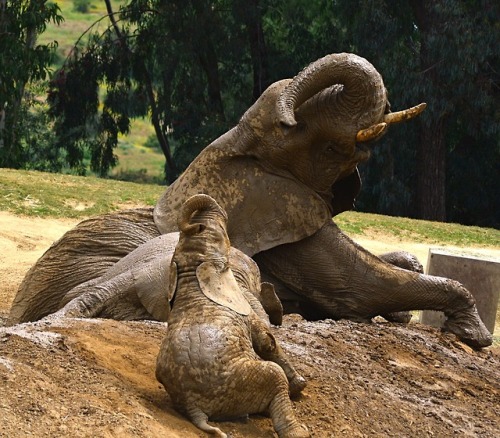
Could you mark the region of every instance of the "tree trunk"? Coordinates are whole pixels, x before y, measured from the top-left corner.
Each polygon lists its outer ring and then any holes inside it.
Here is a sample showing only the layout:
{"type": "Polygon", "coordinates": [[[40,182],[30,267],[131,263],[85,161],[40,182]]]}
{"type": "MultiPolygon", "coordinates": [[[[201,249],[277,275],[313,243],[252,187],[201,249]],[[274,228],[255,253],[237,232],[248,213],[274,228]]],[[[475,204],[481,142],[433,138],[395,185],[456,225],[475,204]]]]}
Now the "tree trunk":
{"type": "Polygon", "coordinates": [[[417,150],[417,217],[425,220],[446,221],[446,155],[447,147],[446,136],[447,114],[442,112],[438,114],[437,105],[441,97],[439,91],[441,87],[437,73],[440,65],[440,60],[429,48],[429,40],[441,25],[435,9],[435,0],[410,0],[416,23],[420,31],[420,57],[421,81],[428,82],[432,85],[431,89],[435,91],[434,96],[428,96],[431,101],[427,112],[420,121],[420,138],[417,150]],[[435,103],[433,106],[432,99],[435,103]]]}
{"type": "Polygon", "coordinates": [[[439,221],[446,221],[446,215],[446,140],[444,134],[444,125],[446,124],[444,118],[441,118],[436,121],[433,121],[429,124],[424,121],[419,125],[421,126],[420,137],[417,149],[417,214],[419,218],[428,220],[439,221]]]}
{"type": "Polygon", "coordinates": [[[267,51],[262,24],[262,16],[261,7],[258,0],[245,0],[237,3],[238,13],[246,28],[249,41],[250,51],[252,61],[253,79],[253,99],[257,100],[269,84],[269,77],[267,51]]]}
{"type": "MultiPolygon", "coordinates": [[[[218,61],[217,54],[209,32],[202,34],[198,32],[196,35],[197,44],[195,49],[201,66],[207,78],[208,96],[207,106],[210,113],[215,113],[220,120],[225,120],[221,90],[218,61]]],[[[197,23],[200,29],[210,29],[216,27],[213,9],[203,1],[202,2],[194,1],[192,4],[197,16],[197,23]]]]}
{"type": "MultiPolygon", "coordinates": [[[[141,62],[139,66],[144,79],[149,102],[151,109],[151,117],[153,126],[159,143],[166,160],[165,171],[166,181],[171,184],[177,177],[178,170],[172,155],[170,144],[167,137],[166,123],[160,120],[159,113],[151,77],[145,63],[141,62]]],[[[119,28],[116,21],[110,0],[105,0],[108,15],[117,36],[126,50],[130,50],[127,42],[119,28]]]]}
{"type": "Polygon", "coordinates": [[[207,39],[201,47],[201,49],[198,54],[201,65],[207,78],[208,92],[208,110],[218,115],[221,120],[225,120],[222,101],[217,58],[212,42],[207,39]]]}

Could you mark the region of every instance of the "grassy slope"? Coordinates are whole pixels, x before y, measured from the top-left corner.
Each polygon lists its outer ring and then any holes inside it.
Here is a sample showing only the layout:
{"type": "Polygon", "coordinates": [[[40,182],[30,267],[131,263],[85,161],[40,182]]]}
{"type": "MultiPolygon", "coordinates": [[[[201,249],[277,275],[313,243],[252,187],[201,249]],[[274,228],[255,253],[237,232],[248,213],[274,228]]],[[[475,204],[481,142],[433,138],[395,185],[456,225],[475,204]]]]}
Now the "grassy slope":
{"type": "MultiPolygon", "coordinates": [[[[165,187],[146,184],[140,184],[95,178],[5,169],[0,169],[0,210],[10,211],[16,214],[49,217],[58,217],[81,218],[116,210],[141,205],[154,205],[165,187]]],[[[393,236],[404,240],[461,246],[484,246],[500,248],[500,231],[492,229],[440,223],[355,212],[346,212],[336,217],[335,222],[349,234],[360,235],[366,233],[370,235],[393,236]]]]}
{"type": "Polygon", "coordinates": [[[82,218],[105,213],[116,210],[148,205],[153,206],[166,187],[156,185],[147,185],[90,177],[80,177],[68,175],[45,173],[33,171],[22,171],[7,169],[0,169],[0,210],[9,211],[19,215],[64,218],[82,218]]]}

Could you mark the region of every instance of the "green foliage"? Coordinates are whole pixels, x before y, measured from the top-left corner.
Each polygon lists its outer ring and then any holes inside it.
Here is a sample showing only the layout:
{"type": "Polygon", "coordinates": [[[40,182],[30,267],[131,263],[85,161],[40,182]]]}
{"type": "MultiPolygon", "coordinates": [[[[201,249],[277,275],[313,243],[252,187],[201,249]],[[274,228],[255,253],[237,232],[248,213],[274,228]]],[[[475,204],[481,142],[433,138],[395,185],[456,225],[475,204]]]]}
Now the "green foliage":
{"type": "MultiPolygon", "coordinates": [[[[29,94],[28,85],[43,81],[48,74],[53,52],[57,44],[53,42],[48,44],[37,44],[37,36],[44,31],[49,22],[61,23],[62,19],[58,6],[45,0],[6,0],[0,4],[0,51],[2,58],[2,65],[0,69],[0,167],[25,167],[32,158],[30,151],[34,146],[31,142],[32,137],[30,127],[26,122],[26,117],[37,117],[29,111],[35,101],[29,94]]],[[[37,155],[44,155],[42,147],[37,155]]],[[[41,161],[51,157],[42,156],[41,161]]]]}
{"type": "Polygon", "coordinates": [[[416,217],[421,214],[417,200],[418,179],[434,177],[425,173],[433,153],[438,154],[438,149],[425,152],[422,146],[429,137],[444,148],[443,158],[446,174],[427,185],[431,191],[437,191],[439,184],[445,184],[447,220],[500,227],[500,211],[497,206],[500,195],[498,180],[500,168],[500,121],[499,112],[500,54],[498,47],[500,32],[498,21],[500,10],[498,3],[489,1],[471,2],[464,0],[441,0],[436,2],[368,1],[338,1],[337,16],[349,29],[343,46],[368,58],[382,74],[394,109],[407,107],[426,100],[428,107],[418,121],[395,127],[374,149],[372,159],[362,167],[364,186],[358,205],[361,210],[416,217]]]}
{"type": "MultiPolygon", "coordinates": [[[[141,163],[135,173],[123,153],[124,166],[113,171],[120,137],[126,135],[133,119],[150,118],[155,130],[156,142],[148,140],[147,147],[156,143],[166,158],[166,178],[172,182],[201,149],[236,123],[244,111],[270,83],[295,74],[308,63],[328,53],[351,51],[368,58],[383,75],[393,108],[400,109],[427,100],[428,108],[419,120],[391,128],[388,135],[374,147],[371,160],[362,166],[363,190],[357,205],[361,210],[416,217],[420,214],[418,185],[427,177],[422,171],[433,152],[422,149],[427,138],[444,148],[445,177],[429,184],[431,188],[446,184],[447,219],[463,223],[500,226],[498,173],[500,169],[499,62],[499,5],[493,1],[443,0],[436,1],[356,0],[278,0],[189,0],[128,0],[118,10],[113,2],[115,22],[103,18],[81,41],[52,80],[49,97],[54,127],[44,121],[40,111],[25,111],[26,121],[39,116],[38,131],[44,124],[49,127],[36,143],[30,135],[31,149],[24,145],[25,157],[33,156],[34,149],[47,156],[49,149],[55,158],[46,160],[55,170],[65,161],[78,173],[84,173],[89,164],[97,174],[142,179],[150,177],[141,163]]],[[[99,2],[90,14],[81,15],[84,30],[96,12],[103,15],[106,2],[99,2]]]]}
{"type": "Polygon", "coordinates": [[[73,0],[73,5],[74,10],[80,13],[88,13],[90,9],[91,4],[91,0],[73,0]]]}

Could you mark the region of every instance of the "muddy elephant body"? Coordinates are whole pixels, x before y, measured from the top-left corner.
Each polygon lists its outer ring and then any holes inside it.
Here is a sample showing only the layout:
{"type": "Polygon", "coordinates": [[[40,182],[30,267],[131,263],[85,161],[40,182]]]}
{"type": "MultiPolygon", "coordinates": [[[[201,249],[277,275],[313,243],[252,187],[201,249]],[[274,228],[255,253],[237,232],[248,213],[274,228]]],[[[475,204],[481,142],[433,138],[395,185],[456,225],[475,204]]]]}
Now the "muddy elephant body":
{"type": "Polygon", "coordinates": [[[175,406],[203,430],[225,437],[223,432],[207,423],[208,419],[239,417],[249,414],[270,411],[274,427],[280,437],[306,437],[310,434],[296,422],[289,397],[289,391],[298,392],[305,386],[305,381],[294,369],[281,350],[270,330],[269,322],[260,316],[249,304],[229,265],[229,240],[225,230],[227,218],[222,210],[213,199],[205,195],[195,195],[183,205],[179,219],[180,237],[172,260],[168,290],[172,309],[168,317],[168,330],[157,359],[156,375],[169,394],[175,406]]]}
{"type": "MultiPolygon", "coordinates": [[[[183,202],[197,193],[204,193],[214,198],[228,214],[228,234],[233,246],[256,260],[265,276],[276,283],[278,292],[283,299],[298,303],[296,310],[309,317],[351,318],[366,320],[378,314],[425,309],[442,310],[448,318],[447,328],[469,344],[479,347],[491,344],[492,338],[477,314],[473,296],[458,283],[400,269],[369,253],[349,239],[332,221],[333,216],[352,207],[361,185],[356,165],[369,158],[371,148],[392,123],[410,118],[423,107],[392,114],[382,78],[372,65],[362,58],[351,54],[333,54],[321,59],[307,67],[292,80],[284,80],[271,85],[243,116],[238,125],[205,148],[182,175],[164,192],[144,228],[143,240],[151,239],[151,233],[164,234],[177,231],[176,216],[183,202]]],[[[107,234],[108,226],[100,222],[112,221],[119,214],[90,222],[73,235],[68,234],[35,265],[24,281],[12,307],[10,323],[40,317],[40,311],[32,308],[37,303],[58,301],[48,296],[59,294],[59,299],[66,293],[56,283],[55,277],[73,277],[73,282],[78,284],[102,274],[102,268],[89,266],[88,260],[97,252],[110,253],[118,258],[131,251],[125,226],[120,237],[120,225],[114,225],[113,236],[107,234]],[[85,272],[71,272],[71,256],[59,254],[69,248],[84,260],[85,272]],[[51,271],[51,278],[40,274],[51,271]]],[[[50,313],[44,305],[37,305],[45,312],[50,313]]]]}
{"type": "MultiPolygon", "coordinates": [[[[164,322],[168,319],[171,299],[168,295],[168,284],[173,254],[179,239],[179,232],[157,236],[140,245],[109,268],[102,275],[74,287],[65,294],[49,316],[57,319],[70,317],[89,318],[94,317],[121,320],[155,320],[164,322]]],[[[258,266],[252,259],[233,247],[228,249],[228,265],[233,273],[239,288],[243,291],[245,299],[253,310],[262,320],[276,324],[281,324],[283,312],[282,306],[271,284],[262,283],[258,266]]]]}

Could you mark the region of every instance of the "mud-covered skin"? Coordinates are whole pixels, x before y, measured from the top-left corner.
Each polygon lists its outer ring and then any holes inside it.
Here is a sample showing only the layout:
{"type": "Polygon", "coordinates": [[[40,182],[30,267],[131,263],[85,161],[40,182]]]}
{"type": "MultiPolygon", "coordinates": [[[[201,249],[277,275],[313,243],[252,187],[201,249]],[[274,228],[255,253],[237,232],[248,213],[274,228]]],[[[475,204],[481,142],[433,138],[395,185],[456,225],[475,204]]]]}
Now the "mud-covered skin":
{"type": "Polygon", "coordinates": [[[406,310],[443,310],[449,319],[446,327],[470,345],[481,347],[491,345],[492,338],[477,314],[471,294],[456,283],[449,283],[445,291],[441,281],[429,276],[410,274],[371,255],[348,238],[332,222],[332,216],[351,208],[360,188],[358,164],[368,159],[376,141],[385,130],[370,143],[360,142],[358,134],[387,123],[390,107],[382,77],[368,61],[353,54],[340,53],[328,55],[312,63],[295,77],[273,83],[246,112],[235,127],[206,147],[157,202],[153,214],[125,217],[119,213],[94,219],[66,235],[40,259],[23,281],[11,311],[8,324],[37,319],[54,311],[70,289],[102,275],[114,263],[144,242],[159,235],[177,231],[176,219],[181,205],[190,196],[200,193],[211,195],[228,214],[228,236],[234,246],[257,261],[261,270],[276,284],[285,309],[299,309],[304,316],[314,319],[329,317],[367,320],[378,314],[387,315],[406,310]],[[131,242],[129,236],[131,228],[135,235],[131,242]],[[344,281],[352,277],[358,281],[344,281]]]}
{"type": "Polygon", "coordinates": [[[172,308],[168,318],[168,330],[157,359],[156,375],[169,394],[175,406],[189,418],[198,428],[221,437],[226,437],[225,433],[207,423],[208,419],[220,419],[240,417],[248,414],[269,412],[278,436],[288,438],[310,436],[306,429],[298,423],[293,412],[289,393],[299,393],[305,386],[305,381],[288,361],[270,330],[269,322],[259,316],[253,307],[249,305],[228,264],[229,252],[229,241],[226,231],[226,218],[220,214],[220,207],[208,196],[198,195],[188,200],[180,211],[187,218],[183,226],[179,218],[180,236],[172,261],[168,294],[172,297],[172,308]]]}
{"type": "MultiPolygon", "coordinates": [[[[391,264],[407,270],[420,273],[424,273],[423,267],[419,260],[412,254],[405,251],[395,251],[386,253],[379,256],[381,259],[391,264]]],[[[412,317],[411,313],[407,311],[400,311],[380,315],[390,322],[403,323],[409,323],[412,317]]]]}
{"type": "Polygon", "coordinates": [[[391,264],[407,270],[420,273],[424,273],[423,267],[419,260],[412,254],[405,251],[395,251],[393,252],[385,253],[379,256],[383,260],[391,264]]]}
{"type": "MultiPolygon", "coordinates": [[[[66,318],[70,317],[89,318],[96,317],[123,320],[148,320],[167,321],[170,308],[167,287],[173,254],[179,238],[179,233],[169,233],[149,240],[110,267],[103,275],[75,287],[66,293],[60,302],[58,311],[49,316],[55,318],[66,318]]],[[[249,304],[261,319],[277,324],[281,323],[283,310],[272,286],[260,283],[260,274],[257,264],[250,258],[232,246],[229,250],[228,262],[237,282],[249,304]]]]}

